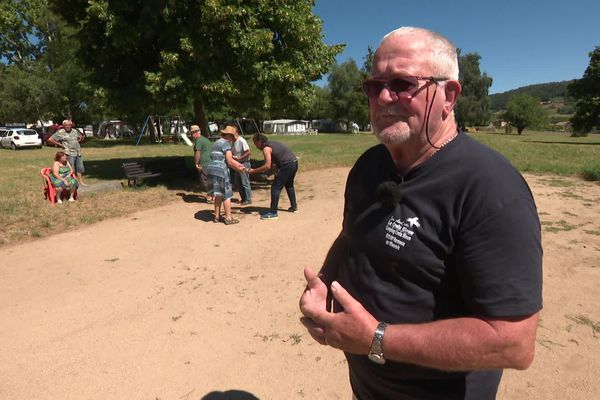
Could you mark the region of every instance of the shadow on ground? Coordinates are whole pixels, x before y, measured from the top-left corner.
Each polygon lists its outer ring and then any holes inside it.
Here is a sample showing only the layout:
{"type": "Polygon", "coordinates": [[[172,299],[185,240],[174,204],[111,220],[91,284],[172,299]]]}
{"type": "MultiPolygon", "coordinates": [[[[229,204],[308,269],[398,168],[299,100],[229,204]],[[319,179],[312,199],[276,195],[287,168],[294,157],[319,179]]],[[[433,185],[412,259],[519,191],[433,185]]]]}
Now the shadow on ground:
{"type": "MultiPolygon", "coordinates": [[[[104,160],[84,160],[86,177],[104,181],[118,180],[125,181],[125,186],[127,186],[127,180],[123,169],[122,164],[126,162],[131,162],[154,161],[161,160],[172,157],[136,157],[132,158],[116,158],[104,160]]],[[[193,161],[193,156],[183,156],[187,169],[177,176],[170,175],[166,175],[159,178],[144,180],[142,185],[155,186],[159,184],[164,185],[169,189],[175,189],[190,190],[197,182],[197,174],[192,167],[193,161]]]]}
{"type": "Polygon", "coordinates": [[[200,210],[195,213],[194,218],[197,220],[205,222],[212,222],[213,220],[213,210],[200,210]]]}
{"type": "MultiPolygon", "coordinates": [[[[128,162],[156,161],[171,158],[183,158],[187,169],[182,173],[176,176],[168,175],[155,179],[150,179],[143,181],[142,185],[155,186],[159,184],[164,185],[169,189],[178,189],[187,191],[191,191],[197,186],[198,180],[197,173],[193,165],[193,156],[168,157],[147,157],[117,158],[102,160],[84,160],[86,177],[96,179],[102,181],[125,181],[125,186],[127,186],[126,179],[122,164],[128,162]]],[[[252,190],[259,190],[269,188],[271,183],[266,175],[261,174],[258,176],[252,176],[252,190]]],[[[187,202],[198,202],[196,201],[187,199],[182,195],[182,199],[187,202]]]]}
{"type": "Polygon", "coordinates": [[[182,192],[178,192],[177,195],[178,196],[186,203],[202,203],[207,204],[208,202],[207,197],[204,195],[193,194],[182,192]]]}
{"type": "Polygon", "coordinates": [[[216,392],[218,391],[210,392],[199,400],[259,400],[259,398],[248,392],[239,390],[230,390],[223,392],[216,392]]]}

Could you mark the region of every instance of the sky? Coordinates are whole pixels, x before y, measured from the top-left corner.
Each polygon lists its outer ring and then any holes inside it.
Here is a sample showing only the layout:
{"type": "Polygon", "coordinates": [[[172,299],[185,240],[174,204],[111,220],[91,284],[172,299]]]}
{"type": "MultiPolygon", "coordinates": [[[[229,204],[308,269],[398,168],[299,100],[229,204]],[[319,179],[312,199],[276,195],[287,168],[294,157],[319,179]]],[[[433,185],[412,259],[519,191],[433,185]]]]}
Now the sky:
{"type": "MultiPolygon", "coordinates": [[[[401,26],[413,26],[426,28],[447,36],[463,54],[476,52],[481,56],[480,69],[493,79],[490,94],[503,92],[532,84],[562,81],[581,78],[589,63],[589,53],[600,45],[600,0],[479,0],[451,1],[429,0],[415,1],[393,0],[317,0],[313,12],[323,20],[324,41],[328,44],[346,44],[346,49],[336,58],[339,64],[352,57],[361,68],[369,45],[375,49],[385,34],[401,26]]],[[[327,83],[325,79],[317,83],[323,85],[327,83]]]]}

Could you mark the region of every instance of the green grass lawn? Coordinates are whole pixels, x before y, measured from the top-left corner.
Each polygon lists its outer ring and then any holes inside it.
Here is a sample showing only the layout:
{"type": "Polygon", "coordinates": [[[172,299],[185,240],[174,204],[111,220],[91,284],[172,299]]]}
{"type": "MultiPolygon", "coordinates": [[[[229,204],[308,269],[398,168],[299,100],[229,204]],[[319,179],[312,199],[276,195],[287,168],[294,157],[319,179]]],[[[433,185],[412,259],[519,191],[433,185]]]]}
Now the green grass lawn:
{"type": "Polygon", "coordinates": [[[577,175],[590,180],[600,180],[600,135],[594,135],[576,138],[563,133],[539,132],[526,132],[522,135],[512,135],[481,133],[471,134],[479,141],[495,149],[507,157],[516,168],[522,172],[543,173],[563,175],[577,175]]]}
{"type": "MultiPolygon", "coordinates": [[[[472,133],[468,135],[504,154],[516,168],[522,172],[543,173],[562,175],[576,175],[591,180],[600,180],[600,135],[591,135],[587,137],[577,138],[571,137],[564,133],[540,132],[529,132],[525,131],[523,135],[492,133],[472,133]]],[[[373,135],[369,134],[352,135],[348,134],[324,134],[316,136],[279,136],[275,139],[289,144],[302,159],[302,168],[310,169],[337,166],[351,166],[358,156],[367,148],[377,143],[373,135]]]]}
{"type": "MultiPolygon", "coordinates": [[[[127,215],[138,210],[159,206],[180,198],[181,193],[192,189],[196,183],[194,179],[171,181],[160,184],[138,188],[86,194],[84,201],[52,207],[43,199],[40,169],[51,165],[57,149],[45,147],[41,149],[14,150],[0,149],[0,212],[2,216],[0,227],[0,246],[47,235],[113,217],[127,215]]],[[[600,134],[582,138],[572,138],[565,134],[526,131],[522,136],[486,133],[469,134],[476,139],[496,149],[508,157],[515,167],[524,172],[559,175],[577,175],[592,180],[600,180],[600,134]]],[[[181,144],[154,144],[145,143],[135,147],[135,141],[108,141],[91,139],[83,145],[87,182],[124,181],[121,164],[126,161],[154,157],[184,156],[191,170],[193,164],[191,147],[181,144]]],[[[321,134],[314,136],[277,136],[273,138],[289,145],[300,158],[300,171],[352,165],[363,151],[378,142],[372,134],[321,134]]],[[[252,158],[262,160],[262,154],[249,140],[252,152],[252,158]]]]}

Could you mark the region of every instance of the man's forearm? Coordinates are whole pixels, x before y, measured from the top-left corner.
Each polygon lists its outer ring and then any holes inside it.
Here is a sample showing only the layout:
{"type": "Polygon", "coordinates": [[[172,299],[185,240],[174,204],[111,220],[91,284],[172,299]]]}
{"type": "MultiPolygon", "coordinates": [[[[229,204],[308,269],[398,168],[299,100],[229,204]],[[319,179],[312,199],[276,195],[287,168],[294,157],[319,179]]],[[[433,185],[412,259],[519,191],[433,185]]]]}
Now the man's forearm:
{"type": "Polygon", "coordinates": [[[238,157],[238,160],[244,160],[244,161],[249,157],[250,153],[250,152],[251,151],[247,150],[238,157]]]}
{"type": "Polygon", "coordinates": [[[386,359],[415,364],[436,369],[452,371],[505,368],[526,369],[533,360],[538,314],[516,321],[501,320],[488,321],[476,318],[455,318],[420,324],[402,324],[389,326],[384,334],[383,349],[386,359]]]}

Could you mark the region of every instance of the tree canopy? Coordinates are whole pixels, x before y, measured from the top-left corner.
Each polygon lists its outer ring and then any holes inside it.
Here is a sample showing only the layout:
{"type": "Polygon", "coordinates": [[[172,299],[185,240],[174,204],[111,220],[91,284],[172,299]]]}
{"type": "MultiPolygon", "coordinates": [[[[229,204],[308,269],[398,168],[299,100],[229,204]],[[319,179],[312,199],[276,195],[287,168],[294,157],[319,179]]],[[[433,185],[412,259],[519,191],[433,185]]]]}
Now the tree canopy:
{"type": "Polygon", "coordinates": [[[4,60],[0,67],[0,121],[21,122],[58,118],[89,119],[91,114],[102,104],[101,98],[94,95],[98,89],[89,84],[87,73],[74,56],[78,43],[75,37],[77,31],[67,26],[61,18],[49,10],[46,0],[0,0],[0,59],[4,60]]]}
{"type": "Polygon", "coordinates": [[[582,78],[572,83],[568,88],[570,95],[576,99],[575,109],[575,113],[571,119],[573,130],[575,135],[582,135],[590,131],[595,127],[600,127],[600,46],[597,46],[594,51],[589,53],[590,61],[582,78]]]}
{"type": "Polygon", "coordinates": [[[367,53],[363,58],[363,65],[362,69],[365,73],[368,77],[369,76],[371,71],[373,60],[375,55],[375,51],[372,46],[369,45],[367,48],[367,53]]]}
{"type": "Polygon", "coordinates": [[[43,0],[0,0],[0,56],[5,60],[7,64],[23,64],[29,61],[33,61],[41,55],[45,46],[50,39],[51,24],[45,24],[41,23],[45,5],[43,0]]]}
{"type": "Polygon", "coordinates": [[[558,98],[562,98],[566,106],[569,108],[573,102],[568,93],[568,85],[575,81],[569,81],[553,82],[530,85],[500,93],[496,93],[489,96],[490,102],[490,107],[492,112],[505,110],[509,101],[512,96],[518,93],[523,93],[537,98],[541,101],[551,101],[558,98]]]}
{"type": "Polygon", "coordinates": [[[518,134],[521,135],[525,127],[538,127],[545,123],[548,117],[546,111],[541,107],[539,99],[525,94],[515,94],[510,100],[507,106],[507,110],[504,117],[513,125],[517,128],[518,134]]]}
{"type": "Polygon", "coordinates": [[[92,72],[92,80],[105,89],[110,103],[134,117],[160,113],[173,108],[193,104],[196,121],[206,126],[207,110],[215,110],[226,104],[237,112],[264,115],[274,114],[299,115],[307,110],[313,93],[310,82],[318,79],[328,70],[343,47],[339,45],[330,46],[323,43],[322,21],[311,12],[315,0],[205,0],[201,1],[139,0],[50,0],[57,12],[80,29],[80,58],[92,72]]]}
{"type": "Polygon", "coordinates": [[[459,78],[462,88],[462,92],[458,99],[455,109],[455,113],[458,126],[462,128],[475,125],[486,125],[490,122],[491,114],[489,104],[488,92],[492,82],[492,78],[485,73],[481,74],[479,63],[481,58],[479,54],[475,53],[469,53],[462,56],[458,49],[459,74],[459,78]]]}
{"type": "Polygon", "coordinates": [[[328,78],[331,95],[331,105],[334,118],[340,120],[344,120],[348,129],[350,129],[351,120],[361,125],[365,125],[369,121],[367,100],[362,92],[360,83],[366,76],[365,71],[359,69],[353,59],[349,59],[343,63],[334,66],[328,78]]]}
{"type": "Polygon", "coordinates": [[[313,85],[314,96],[310,103],[310,107],[306,116],[310,119],[325,119],[332,118],[333,113],[332,109],[331,100],[331,95],[329,87],[321,87],[317,85],[313,85]]]}

